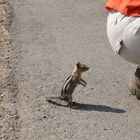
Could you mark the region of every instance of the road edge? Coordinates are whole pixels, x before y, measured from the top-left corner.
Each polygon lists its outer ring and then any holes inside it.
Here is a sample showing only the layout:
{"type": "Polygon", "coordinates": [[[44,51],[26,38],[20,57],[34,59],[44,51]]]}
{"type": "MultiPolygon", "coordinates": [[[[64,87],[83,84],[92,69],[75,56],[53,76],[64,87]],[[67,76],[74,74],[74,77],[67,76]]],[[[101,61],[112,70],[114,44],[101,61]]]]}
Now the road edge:
{"type": "Polygon", "coordinates": [[[0,4],[4,7],[5,13],[6,15],[4,23],[4,28],[9,38],[8,39],[8,49],[7,51],[8,53],[5,59],[6,59],[7,63],[7,69],[5,73],[0,82],[1,95],[0,108],[0,118],[1,122],[0,124],[1,132],[0,139],[5,140],[11,139],[18,140],[19,138],[19,126],[20,128],[18,121],[19,117],[18,112],[18,99],[17,101],[18,87],[15,78],[15,73],[16,69],[13,62],[13,56],[14,48],[12,48],[12,44],[11,31],[12,26],[14,17],[14,12],[11,3],[7,0],[0,0],[0,4]]]}

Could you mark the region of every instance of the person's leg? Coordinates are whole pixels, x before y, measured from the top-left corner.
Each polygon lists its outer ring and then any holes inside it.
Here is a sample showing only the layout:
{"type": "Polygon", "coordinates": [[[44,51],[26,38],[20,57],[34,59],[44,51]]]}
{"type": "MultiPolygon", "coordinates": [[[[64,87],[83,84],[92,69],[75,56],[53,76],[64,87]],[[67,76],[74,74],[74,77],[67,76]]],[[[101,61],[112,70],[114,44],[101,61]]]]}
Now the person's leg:
{"type": "MultiPolygon", "coordinates": [[[[107,32],[110,43],[112,47],[116,54],[117,54],[126,60],[132,63],[134,63],[140,65],[140,17],[128,17],[118,12],[114,12],[114,10],[108,17],[107,28],[107,32]]],[[[129,81],[129,82],[128,86],[130,91],[134,96],[135,94],[137,98],[140,99],[140,67],[138,67],[134,75],[129,81]]]]}
{"type": "Polygon", "coordinates": [[[136,64],[140,65],[140,17],[138,18],[136,18],[135,21],[131,22],[124,30],[122,36],[122,48],[120,49],[120,53],[119,55],[128,61],[129,61],[136,64]]]}
{"type": "MultiPolygon", "coordinates": [[[[120,50],[120,56],[121,56],[127,60],[131,62],[136,64],[140,64],[140,18],[138,18],[126,27],[122,36],[122,48],[120,50]]],[[[130,91],[134,96],[135,94],[137,98],[140,99],[140,67],[139,65],[135,72],[134,76],[130,79],[128,85],[130,91]]]]}
{"type": "MultiPolygon", "coordinates": [[[[120,56],[124,59],[132,63],[140,65],[140,46],[136,46],[136,44],[140,44],[140,36],[137,30],[137,38],[135,35],[136,29],[139,27],[135,28],[136,23],[138,27],[138,23],[140,20],[140,18],[133,17],[129,17],[122,14],[118,12],[112,11],[113,12],[109,14],[107,24],[107,32],[110,44],[111,44],[112,48],[116,54],[120,56]]],[[[140,26],[140,23],[139,24],[140,26]]]]}

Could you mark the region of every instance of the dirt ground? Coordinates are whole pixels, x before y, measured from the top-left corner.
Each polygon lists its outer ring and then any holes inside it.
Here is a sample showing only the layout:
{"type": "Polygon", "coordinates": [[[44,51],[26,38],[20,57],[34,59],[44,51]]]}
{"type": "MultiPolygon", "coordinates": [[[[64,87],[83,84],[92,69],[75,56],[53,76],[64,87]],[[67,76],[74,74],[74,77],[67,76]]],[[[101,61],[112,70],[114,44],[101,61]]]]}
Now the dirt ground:
{"type": "Polygon", "coordinates": [[[4,1],[0,0],[0,139],[2,140],[11,139],[15,140],[17,136],[16,137],[15,130],[16,123],[17,117],[17,113],[15,105],[16,101],[15,85],[13,81],[13,71],[11,63],[11,51],[12,53],[11,44],[11,40],[9,30],[10,32],[11,20],[11,16],[12,18],[11,12],[9,9],[9,3],[4,1]]]}

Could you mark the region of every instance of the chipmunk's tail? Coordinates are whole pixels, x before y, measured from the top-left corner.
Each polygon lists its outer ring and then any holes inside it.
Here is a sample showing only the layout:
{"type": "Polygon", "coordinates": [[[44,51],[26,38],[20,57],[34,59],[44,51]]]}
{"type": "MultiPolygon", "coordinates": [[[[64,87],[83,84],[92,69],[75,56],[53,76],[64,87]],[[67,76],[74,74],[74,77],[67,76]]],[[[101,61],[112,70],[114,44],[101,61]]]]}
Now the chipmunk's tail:
{"type": "Polygon", "coordinates": [[[61,96],[58,96],[54,97],[48,97],[46,98],[48,102],[50,99],[58,99],[63,100],[63,97],[61,96]]]}

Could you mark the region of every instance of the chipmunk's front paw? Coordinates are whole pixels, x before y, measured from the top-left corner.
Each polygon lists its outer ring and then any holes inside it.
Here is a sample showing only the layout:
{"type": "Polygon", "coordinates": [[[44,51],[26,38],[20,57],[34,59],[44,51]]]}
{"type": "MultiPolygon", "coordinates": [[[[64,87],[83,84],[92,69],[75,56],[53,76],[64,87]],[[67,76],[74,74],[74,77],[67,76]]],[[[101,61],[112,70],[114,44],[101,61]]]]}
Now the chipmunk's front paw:
{"type": "Polygon", "coordinates": [[[84,83],[83,86],[86,87],[88,85],[84,83]]]}
{"type": "Polygon", "coordinates": [[[83,86],[86,87],[87,86],[87,82],[85,81],[83,81],[83,86]]]}
{"type": "Polygon", "coordinates": [[[76,102],[73,102],[73,106],[76,105],[76,102]]]}

